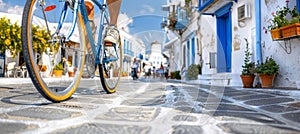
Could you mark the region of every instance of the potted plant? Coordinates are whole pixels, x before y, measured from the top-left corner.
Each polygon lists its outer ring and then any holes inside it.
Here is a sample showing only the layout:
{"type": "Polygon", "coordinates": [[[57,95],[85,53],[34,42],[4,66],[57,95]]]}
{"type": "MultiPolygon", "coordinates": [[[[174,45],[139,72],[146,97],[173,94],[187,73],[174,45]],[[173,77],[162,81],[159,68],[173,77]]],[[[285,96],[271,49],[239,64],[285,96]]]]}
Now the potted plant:
{"type": "Polygon", "coordinates": [[[174,74],[174,78],[180,80],[181,80],[181,78],[180,71],[175,71],[174,74]]]}
{"type": "Polygon", "coordinates": [[[270,25],[267,27],[270,29],[272,37],[273,40],[277,40],[282,38],[281,28],[280,30],[280,28],[289,24],[289,22],[286,18],[286,15],[290,12],[289,8],[285,7],[284,7],[282,8],[281,8],[277,11],[272,13],[273,19],[269,20],[270,25]]]}
{"type": "Polygon", "coordinates": [[[245,56],[244,61],[244,65],[242,67],[242,74],[240,76],[242,80],[243,83],[243,87],[246,88],[251,88],[253,87],[253,83],[255,76],[254,71],[255,73],[255,63],[250,60],[252,53],[250,52],[249,43],[247,39],[245,37],[246,45],[245,56]]]}
{"type": "MultiPolygon", "coordinates": [[[[268,27],[271,31],[272,39],[274,40],[283,39],[287,39],[296,36],[300,35],[300,15],[297,10],[297,9],[296,5],[293,9],[294,10],[289,9],[286,5],[286,7],[281,8],[274,13],[272,13],[273,19],[269,20],[270,24],[268,27]],[[288,16],[290,17],[287,17],[288,16]]],[[[288,3],[287,4],[288,6],[288,3]]]]}
{"type": "Polygon", "coordinates": [[[188,73],[187,76],[189,80],[196,80],[198,78],[199,70],[196,64],[191,64],[188,69],[188,73]]]}
{"type": "Polygon", "coordinates": [[[273,86],[273,81],[275,77],[276,73],[277,75],[279,71],[279,65],[275,62],[276,61],[272,58],[267,57],[264,63],[261,63],[261,64],[257,66],[256,71],[259,76],[263,88],[269,88],[273,86]]]}
{"type": "Polygon", "coordinates": [[[296,6],[295,5],[294,9],[289,11],[290,14],[292,18],[288,23],[289,24],[281,28],[283,38],[288,38],[300,35],[300,16],[297,10],[296,6]]]}
{"type": "Polygon", "coordinates": [[[62,76],[64,68],[63,69],[63,64],[61,63],[57,64],[53,69],[53,75],[55,75],[55,77],[60,78],[62,76]]]}
{"type": "Polygon", "coordinates": [[[70,61],[67,61],[68,77],[69,76],[70,77],[74,77],[74,67],[73,69],[72,65],[70,61]]]}

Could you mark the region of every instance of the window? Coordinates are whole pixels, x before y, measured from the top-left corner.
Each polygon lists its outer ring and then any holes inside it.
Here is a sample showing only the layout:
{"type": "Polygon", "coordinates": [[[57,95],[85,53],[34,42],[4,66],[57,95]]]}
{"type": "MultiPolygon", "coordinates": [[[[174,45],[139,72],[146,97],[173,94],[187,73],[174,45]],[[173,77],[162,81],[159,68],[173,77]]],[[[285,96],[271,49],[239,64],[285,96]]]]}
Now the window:
{"type": "Polygon", "coordinates": [[[130,46],[130,42],[128,40],[127,42],[127,46],[128,50],[131,50],[130,46]]]}
{"type": "Polygon", "coordinates": [[[124,40],[124,48],[126,51],[127,47],[127,43],[125,38],[124,40]]]}

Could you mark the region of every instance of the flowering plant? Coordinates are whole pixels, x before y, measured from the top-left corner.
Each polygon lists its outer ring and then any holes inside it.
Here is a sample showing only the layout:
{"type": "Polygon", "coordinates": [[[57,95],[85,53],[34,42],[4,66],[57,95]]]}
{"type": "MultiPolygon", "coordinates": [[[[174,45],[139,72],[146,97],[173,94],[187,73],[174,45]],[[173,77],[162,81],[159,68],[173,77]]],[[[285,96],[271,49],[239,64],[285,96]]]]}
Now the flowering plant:
{"type": "Polygon", "coordinates": [[[10,19],[8,19],[4,17],[3,17],[1,18],[0,19],[0,53],[3,52],[5,52],[6,49],[10,51],[13,57],[14,57],[22,50],[21,37],[21,27],[17,25],[17,22],[13,23],[11,23],[10,19]]]}
{"type": "Polygon", "coordinates": [[[274,13],[274,12],[272,13],[273,19],[271,19],[269,20],[270,26],[269,24],[268,29],[272,30],[275,29],[291,24],[294,24],[300,22],[300,16],[297,10],[296,6],[292,9],[294,10],[291,10],[287,7],[280,8],[279,10],[274,13]],[[291,19],[287,19],[289,15],[290,15],[291,19]]]}
{"type": "Polygon", "coordinates": [[[272,13],[273,19],[269,20],[270,24],[268,27],[268,29],[272,30],[275,29],[285,26],[289,24],[289,22],[286,18],[287,14],[291,12],[289,8],[285,7],[284,7],[282,8],[281,8],[277,11],[274,13],[274,12],[272,13]]]}

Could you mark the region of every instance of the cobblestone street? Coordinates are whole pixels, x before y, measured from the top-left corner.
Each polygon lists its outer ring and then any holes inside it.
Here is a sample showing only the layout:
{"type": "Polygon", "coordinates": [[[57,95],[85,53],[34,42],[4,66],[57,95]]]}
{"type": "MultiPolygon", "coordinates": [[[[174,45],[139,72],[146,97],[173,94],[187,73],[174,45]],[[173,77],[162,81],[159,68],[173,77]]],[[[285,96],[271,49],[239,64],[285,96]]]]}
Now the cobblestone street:
{"type": "Polygon", "coordinates": [[[186,84],[178,82],[163,82],[156,80],[142,79],[138,81],[134,81],[127,79],[122,80],[117,93],[113,94],[107,94],[101,90],[101,87],[97,80],[89,79],[83,79],[79,88],[70,100],[60,103],[51,103],[40,96],[32,84],[18,84],[1,85],[0,90],[0,133],[115,133],[142,134],[171,133],[178,134],[187,133],[191,134],[210,133],[299,133],[300,111],[300,101],[298,97],[286,93],[266,90],[242,89],[186,84]]]}

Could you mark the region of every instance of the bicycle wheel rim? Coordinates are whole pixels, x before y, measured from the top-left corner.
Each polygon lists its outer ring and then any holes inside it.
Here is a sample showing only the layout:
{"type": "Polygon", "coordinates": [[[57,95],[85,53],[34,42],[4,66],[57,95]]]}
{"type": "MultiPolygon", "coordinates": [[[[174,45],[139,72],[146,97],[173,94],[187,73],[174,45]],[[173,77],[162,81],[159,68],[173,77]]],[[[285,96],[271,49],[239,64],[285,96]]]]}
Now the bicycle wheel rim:
{"type": "MultiPolygon", "coordinates": [[[[34,41],[35,37],[33,34],[35,31],[36,26],[42,27],[46,27],[46,23],[41,20],[40,21],[42,10],[46,8],[54,5],[59,6],[64,3],[57,1],[46,1],[44,8],[41,8],[38,0],[27,1],[27,2],[24,8],[22,23],[22,39],[24,59],[26,63],[26,66],[32,81],[36,88],[42,96],[49,100],[53,102],[58,102],[63,101],[71,97],[71,96],[75,91],[78,86],[82,73],[83,66],[84,62],[85,50],[85,46],[83,45],[85,40],[85,36],[80,36],[79,47],[79,54],[77,53],[74,59],[77,65],[75,66],[76,70],[74,77],[70,77],[66,76],[66,75],[60,78],[54,78],[50,76],[52,74],[55,63],[50,63],[47,68],[49,69],[48,73],[43,73],[38,69],[39,61],[43,61],[45,60],[40,58],[43,57],[45,52],[37,52],[35,45],[46,45],[44,44],[39,44],[34,41]],[[42,55],[38,58],[37,55],[42,55]],[[56,2],[58,3],[51,3],[56,2]]],[[[54,13],[50,14],[46,14],[48,18],[53,18],[47,22],[55,24],[55,22],[50,22],[57,20],[57,14],[54,13]],[[55,17],[48,17],[53,15],[55,17]]],[[[79,31],[84,31],[83,21],[78,14],[79,18],[77,22],[79,31]]],[[[54,57],[59,54],[53,52],[52,55],[48,52],[48,56],[47,54],[45,55],[49,57],[48,62],[51,61],[51,57],[54,57]]],[[[52,58],[56,60],[58,58],[52,58]]],[[[49,46],[48,50],[49,51],[50,47],[49,46]]],[[[66,68],[66,65],[63,67],[66,68]]]]}
{"type": "MultiPolygon", "coordinates": [[[[118,85],[120,81],[120,79],[122,72],[122,56],[123,58],[122,51],[122,47],[121,42],[120,44],[116,44],[116,48],[118,56],[118,60],[117,60],[113,62],[102,62],[104,63],[99,65],[99,70],[100,78],[102,86],[107,93],[112,93],[116,92],[118,85]]],[[[114,51],[114,48],[110,46],[111,47],[105,47],[105,49],[113,49],[114,51]]],[[[104,56],[103,56],[104,58],[106,57],[104,56]]]]}

